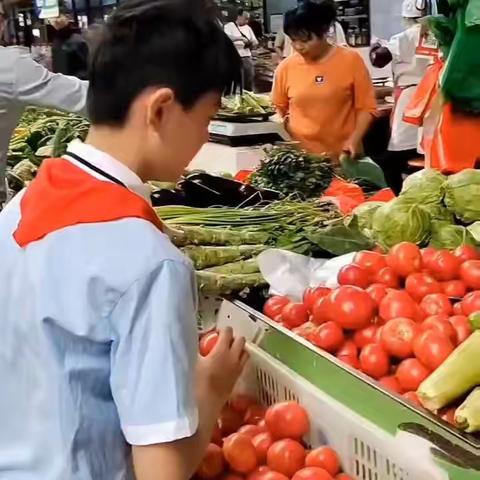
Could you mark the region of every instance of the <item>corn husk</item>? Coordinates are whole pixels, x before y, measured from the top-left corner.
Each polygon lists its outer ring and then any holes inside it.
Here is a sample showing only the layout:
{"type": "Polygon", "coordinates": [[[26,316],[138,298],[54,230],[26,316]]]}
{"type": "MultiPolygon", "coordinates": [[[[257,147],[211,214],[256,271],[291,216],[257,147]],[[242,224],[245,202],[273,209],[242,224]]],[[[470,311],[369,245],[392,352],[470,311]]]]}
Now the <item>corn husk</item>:
{"type": "Polygon", "coordinates": [[[435,411],[449,404],[480,384],[480,330],[477,330],[454,351],[437,370],[436,370],[421,384],[417,394],[424,407],[432,411],[435,411]]]}
{"type": "Polygon", "coordinates": [[[455,417],[455,422],[458,427],[468,433],[472,433],[480,431],[480,387],[477,387],[467,398],[463,404],[456,410],[455,417]]]}

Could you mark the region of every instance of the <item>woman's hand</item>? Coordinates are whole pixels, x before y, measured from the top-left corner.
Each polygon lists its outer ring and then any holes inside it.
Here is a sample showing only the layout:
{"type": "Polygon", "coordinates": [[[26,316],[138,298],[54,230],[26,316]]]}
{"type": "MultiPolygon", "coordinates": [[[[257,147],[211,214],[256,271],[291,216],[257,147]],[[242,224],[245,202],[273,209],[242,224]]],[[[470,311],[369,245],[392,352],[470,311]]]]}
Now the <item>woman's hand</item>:
{"type": "Polygon", "coordinates": [[[352,137],[345,142],[345,143],[342,149],[343,152],[349,155],[351,159],[353,159],[357,158],[362,149],[361,145],[359,141],[352,137]]]}

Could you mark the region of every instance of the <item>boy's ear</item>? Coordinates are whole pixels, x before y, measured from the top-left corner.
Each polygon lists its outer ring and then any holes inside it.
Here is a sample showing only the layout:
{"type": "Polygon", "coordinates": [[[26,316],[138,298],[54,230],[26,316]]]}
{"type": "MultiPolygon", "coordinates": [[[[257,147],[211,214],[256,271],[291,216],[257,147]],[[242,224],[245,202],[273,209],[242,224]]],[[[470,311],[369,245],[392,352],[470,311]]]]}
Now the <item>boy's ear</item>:
{"type": "Polygon", "coordinates": [[[147,113],[147,124],[158,130],[168,108],[172,106],[175,100],[175,95],[172,89],[168,88],[160,88],[151,92],[146,99],[147,113]]]}

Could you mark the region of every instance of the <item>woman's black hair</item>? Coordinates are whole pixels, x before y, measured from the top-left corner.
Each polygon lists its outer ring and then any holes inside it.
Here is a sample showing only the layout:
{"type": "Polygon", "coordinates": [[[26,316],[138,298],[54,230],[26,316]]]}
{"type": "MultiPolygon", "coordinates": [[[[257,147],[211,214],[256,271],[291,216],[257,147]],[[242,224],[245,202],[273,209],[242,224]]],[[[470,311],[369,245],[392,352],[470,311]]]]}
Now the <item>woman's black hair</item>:
{"type": "Polygon", "coordinates": [[[334,0],[299,0],[297,7],[287,12],[284,19],[284,30],[285,34],[294,39],[309,40],[314,34],[318,37],[322,37],[326,34],[336,18],[336,5],[334,0]]]}
{"type": "Polygon", "coordinates": [[[241,60],[233,44],[221,29],[213,16],[208,2],[203,0],[124,0],[118,7],[101,30],[92,55],[89,75],[88,112],[92,124],[121,126],[127,118],[131,105],[140,94],[150,87],[167,87],[173,89],[177,101],[186,109],[192,108],[201,97],[210,92],[221,93],[241,83],[241,60]]]}

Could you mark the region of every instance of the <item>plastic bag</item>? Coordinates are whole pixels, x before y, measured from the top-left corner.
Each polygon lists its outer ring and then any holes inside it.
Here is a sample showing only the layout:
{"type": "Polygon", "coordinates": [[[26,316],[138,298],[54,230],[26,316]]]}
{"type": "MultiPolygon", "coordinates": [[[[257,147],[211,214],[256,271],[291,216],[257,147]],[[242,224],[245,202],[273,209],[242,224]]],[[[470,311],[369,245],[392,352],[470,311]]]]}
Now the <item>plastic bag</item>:
{"type": "Polygon", "coordinates": [[[361,203],[365,201],[366,197],[363,191],[359,185],[349,182],[343,180],[339,178],[334,178],[327,189],[324,193],[324,196],[336,197],[339,196],[346,196],[361,203]]]}
{"type": "Polygon", "coordinates": [[[480,3],[476,0],[470,0],[466,10],[466,23],[467,27],[469,26],[480,25],[480,3]]]}
{"type": "Polygon", "coordinates": [[[445,98],[453,103],[457,109],[469,113],[480,113],[480,56],[478,51],[480,43],[480,25],[476,25],[467,27],[465,21],[465,11],[460,9],[457,15],[457,31],[441,80],[441,88],[445,98]]]}
{"type": "Polygon", "coordinates": [[[388,187],[382,170],[374,161],[367,157],[353,160],[349,157],[345,156],[340,160],[342,169],[346,177],[352,180],[357,179],[364,179],[381,188],[388,187]]]}

